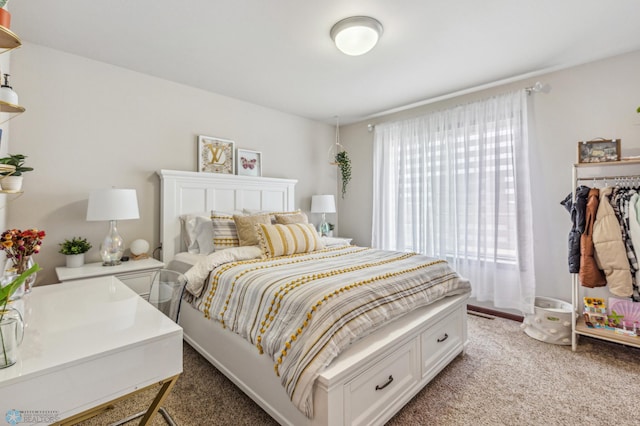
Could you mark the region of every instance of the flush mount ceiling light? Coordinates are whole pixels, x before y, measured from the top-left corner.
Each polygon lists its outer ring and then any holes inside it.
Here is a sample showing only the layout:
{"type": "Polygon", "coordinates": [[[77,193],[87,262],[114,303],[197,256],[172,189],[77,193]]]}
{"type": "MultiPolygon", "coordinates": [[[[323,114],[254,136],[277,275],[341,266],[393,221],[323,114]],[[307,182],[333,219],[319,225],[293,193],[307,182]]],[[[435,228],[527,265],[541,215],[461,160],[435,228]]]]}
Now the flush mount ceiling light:
{"type": "Polygon", "coordinates": [[[330,35],[339,50],[348,55],[355,56],[361,55],[371,50],[377,43],[383,32],[383,28],[381,23],[373,18],[365,16],[356,16],[343,19],[338,22],[331,28],[330,35]]]}

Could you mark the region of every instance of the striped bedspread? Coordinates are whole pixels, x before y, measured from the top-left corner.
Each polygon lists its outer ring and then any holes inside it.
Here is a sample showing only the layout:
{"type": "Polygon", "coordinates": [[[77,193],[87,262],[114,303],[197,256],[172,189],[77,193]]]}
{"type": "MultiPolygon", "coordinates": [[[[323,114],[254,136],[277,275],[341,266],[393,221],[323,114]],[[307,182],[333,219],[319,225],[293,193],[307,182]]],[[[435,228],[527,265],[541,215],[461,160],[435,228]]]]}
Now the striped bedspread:
{"type": "Polygon", "coordinates": [[[469,282],[456,274],[446,262],[411,253],[392,252],[353,246],[344,246],[310,253],[267,259],[257,259],[231,262],[220,265],[213,269],[204,291],[191,303],[208,317],[222,323],[224,327],[242,336],[273,359],[274,369],[294,404],[309,417],[313,417],[312,388],[315,380],[326,366],[349,344],[370,333],[380,326],[418,307],[431,303],[448,295],[470,292],[469,282]]]}

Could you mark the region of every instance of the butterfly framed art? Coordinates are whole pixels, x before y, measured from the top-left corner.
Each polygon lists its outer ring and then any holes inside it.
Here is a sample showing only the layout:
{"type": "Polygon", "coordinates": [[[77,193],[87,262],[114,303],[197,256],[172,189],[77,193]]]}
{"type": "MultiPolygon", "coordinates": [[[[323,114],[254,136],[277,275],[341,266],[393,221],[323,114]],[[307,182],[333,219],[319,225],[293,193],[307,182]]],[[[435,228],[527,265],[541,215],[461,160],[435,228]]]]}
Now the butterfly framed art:
{"type": "Polygon", "coordinates": [[[230,174],[234,174],[234,142],[230,140],[200,135],[198,138],[198,172],[206,172],[230,174]]]}
{"type": "Polygon", "coordinates": [[[262,176],[262,153],[257,151],[253,151],[239,148],[236,153],[237,164],[236,165],[236,170],[238,175],[253,176],[262,176]]]}

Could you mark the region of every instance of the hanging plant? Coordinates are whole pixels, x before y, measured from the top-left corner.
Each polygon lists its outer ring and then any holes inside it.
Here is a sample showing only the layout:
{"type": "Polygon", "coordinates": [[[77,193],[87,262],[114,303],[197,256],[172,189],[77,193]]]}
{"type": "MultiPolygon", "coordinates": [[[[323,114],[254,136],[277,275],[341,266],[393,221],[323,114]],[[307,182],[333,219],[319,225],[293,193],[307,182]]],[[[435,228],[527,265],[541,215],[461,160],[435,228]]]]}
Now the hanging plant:
{"type": "Polygon", "coordinates": [[[346,151],[339,151],[335,157],[335,161],[339,168],[341,173],[342,187],[342,197],[343,199],[346,193],[346,189],[348,184],[351,179],[351,164],[350,160],[346,151]]]}

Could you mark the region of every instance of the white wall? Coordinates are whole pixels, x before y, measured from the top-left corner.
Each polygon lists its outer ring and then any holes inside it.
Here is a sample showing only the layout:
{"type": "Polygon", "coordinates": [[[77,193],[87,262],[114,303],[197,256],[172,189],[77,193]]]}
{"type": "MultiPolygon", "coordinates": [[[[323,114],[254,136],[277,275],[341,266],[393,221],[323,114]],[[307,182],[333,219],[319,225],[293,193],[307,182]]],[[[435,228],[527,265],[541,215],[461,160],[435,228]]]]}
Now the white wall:
{"type": "Polygon", "coordinates": [[[42,250],[35,259],[45,270],[39,273],[37,284],[57,282],[53,267],[64,265],[64,256],[57,253],[59,242],[73,236],[85,236],[95,246],[88,254],[88,261],[99,261],[98,246],[108,231],[108,223],[85,221],[88,194],[91,189],[110,187],[133,188],[137,190],[141,219],[120,222],[118,228],[127,242],[144,237],[153,248],[159,245],[159,181],[155,173],[158,169],[196,170],[196,137],[200,134],[235,140],[237,147],[263,152],[263,176],[299,179],[296,191],[296,207],[309,211],[311,195],[321,193],[336,193],[336,170],[326,162],[326,151],[333,141],[334,127],[226,97],[25,42],[20,49],[12,53],[12,82],[27,112],[12,120],[11,153],[23,153],[35,171],[24,175],[24,195],[9,202],[6,226],[18,228],[36,227],[47,231],[42,250]]]}
{"type": "MultiPolygon", "coordinates": [[[[535,93],[530,100],[533,119],[532,131],[534,135],[531,145],[532,188],[535,242],[535,254],[537,295],[564,299],[570,301],[570,278],[567,265],[567,236],[570,226],[569,215],[559,203],[571,190],[571,165],[577,161],[577,142],[599,137],[610,138],[622,138],[622,155],[640,155],[640,115],[635,112],[640,103],[640,85],[638,81],[640,66],[640,51],[568,69],[432,104],[341,128],[341,138],[352,159],[353,166],[351,187],[345,199],[340,201],[338,209],[342,235],[352,236],[359,245],[371,244],[372,166],[372,151],[373,133],[367,132],[367,125],[417,116],[427,111],[437,110],[529,86],[538,81],[552,86],[549,94],[535,93]]],[[[635,172],[640,175],[640,165],[635,172]]]]}

